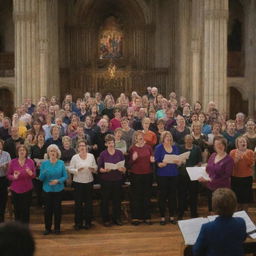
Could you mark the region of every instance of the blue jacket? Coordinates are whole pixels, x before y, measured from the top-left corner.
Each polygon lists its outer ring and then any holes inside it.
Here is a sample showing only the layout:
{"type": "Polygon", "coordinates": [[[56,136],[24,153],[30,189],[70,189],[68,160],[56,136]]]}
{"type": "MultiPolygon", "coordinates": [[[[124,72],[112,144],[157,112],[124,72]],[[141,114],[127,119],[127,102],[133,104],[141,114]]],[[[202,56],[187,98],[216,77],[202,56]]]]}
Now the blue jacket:
{"type": "Polygon", "coordinates": [[[245,222],[242,218],[236,217],[228,217],[230,218],[222,217],[217,217],[216,220],[202,225],[200,233],[194,246],[193,247],[193,256],[240,256],[244,255],[243,252],[243,242],[246,238],[246,227],[245,222]]]}
{"type": "MultiPolygon", "coordinates": [[[[163,161],[165,154],[170,154],[179,155],[179,148],[175,145],[172,146],[173,151],[170,153],[166,152],[164,147],[163,144],[160,144],[156,146],[155,151],[155,159],[156,163],[159,163],[163,161]]],[[[164,167],[161,167],[163,168],[157,166],[156,172],[157,174],[157,176],[178,176],[179,172],[176,164],[168,164],[164,167]]]]}
{"type": "Polygon", "coordinates": [[[39,178],[43,183],[43,190],[46,192],[59,192],[63,190],[64,188],[64,183],[65,181],[68,177],[66,169],[63,161],[61,160],[56,160],[58,161],[54,164],[51,163],[50,160],[43,161],[40,167],[40,173],[39,178]],[[59,182],[55,185],[50,185],[50,181],[55,180],[56,178],[59,182]]]}

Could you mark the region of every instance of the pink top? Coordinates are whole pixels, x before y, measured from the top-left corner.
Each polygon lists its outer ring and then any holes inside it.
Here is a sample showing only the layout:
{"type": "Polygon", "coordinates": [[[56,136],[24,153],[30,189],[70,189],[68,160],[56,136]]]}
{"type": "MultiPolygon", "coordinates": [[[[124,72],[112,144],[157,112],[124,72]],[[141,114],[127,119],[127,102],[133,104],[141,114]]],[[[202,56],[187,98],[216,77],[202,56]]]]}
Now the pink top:
{"type": "Polygon", "coordinates": [[[27,192],[33,188],[32,179],[36,176],[36,172],[35,167],[33,160],[27,158],[24,165],[22,167],[19,163],[18,158],[16,158],[12,160],[11,161],[8,168],[7,177],[11,182],[11,184],[10,189],[15,192],[21,194],[19,193],[23,193],[27,192]],[[20,173],[17,179],[14,178],[14,173],[15,171],[20,172],[20,173]],[[28,169],[32,170],[33,174],[31,177],[27,172],[27,168],[28,169]]]}
{"type": "Polygon", "coordinates": [[[121,127],[121,121],[115,118],[114,118],[110,120],[110,129],[111,131],[115,131],[115,129],[121,127]]]}

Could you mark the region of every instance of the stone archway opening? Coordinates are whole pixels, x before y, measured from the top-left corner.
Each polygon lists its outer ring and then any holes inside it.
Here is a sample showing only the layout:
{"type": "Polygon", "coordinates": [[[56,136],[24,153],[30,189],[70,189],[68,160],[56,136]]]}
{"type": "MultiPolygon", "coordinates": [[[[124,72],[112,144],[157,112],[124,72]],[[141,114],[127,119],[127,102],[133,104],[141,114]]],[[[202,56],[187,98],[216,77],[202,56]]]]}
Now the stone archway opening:
{"type": "Polygon", "coordinates": [[[13,93],[7,88],[0,88],[0,110],[2,110],[5,114],[5,116],[11,117],[14,112],[14,100],[13,93]]]}
{"type": "Polygon", "coordinates": [[[237,113],[240,112],[245,113],[243,114],[248,115],[248,100],[244,100],[242,96],[242,94],[238,89],[234,87],[231,87],[229,88],[230,98],[229,110],[230,116],[231,119],[235,119],[237,113]]]}

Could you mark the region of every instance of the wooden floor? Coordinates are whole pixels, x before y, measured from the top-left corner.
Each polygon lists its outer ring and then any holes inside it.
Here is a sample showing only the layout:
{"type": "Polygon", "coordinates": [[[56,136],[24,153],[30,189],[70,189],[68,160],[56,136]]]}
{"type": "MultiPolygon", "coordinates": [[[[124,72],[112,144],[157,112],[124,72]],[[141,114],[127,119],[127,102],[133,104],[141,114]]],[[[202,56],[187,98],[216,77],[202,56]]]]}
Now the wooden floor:
{"type": "MultiPolygon", "coordinates": [[[[50,235],[46,236],[42,235],[44,229],[43,212],[42,210],[32,209],[31,224],[30,226],[36,241],[36,252],[35,256],[168,256],[180,256],[181,254],[183,243],[183,239],[181,234],[177,225],[168,224],[164,226],[160,226],[157,214],[154,215],[152,226],[142,224],[136,227],[132,226],[128,221],[124,221],[124,225],[120,227],[114,226],[107,228],[102,226],[99,218],[95,221],[92,230],[85,230],[75,231],[73,228],[73,214],[69,213],[63,215],[63,219],[61,228],[63,232],[59,235],[50,235]]],[[[199,210],[200,216],[207,216],[206,208],[199,210]]]]}
{"type": "Polygon", "coordinates": [[[169,224],[165,226],[159,226],[158,219],[154,219],[155,223],[151,226],[145,224],[135,227],[126,221],[123,226],[113,226],[109,228],[103,227],[99,220],[94,221],[93,229],[76,231],[73,228],[73,216],[69,214],[64,216],[62,224],[62,232],[60,236],[53,235],[43,236],[42,232],[44,229],[43,220],[42,216],[38,215],[36,220],[34,215],[31,227],[32,231],[36,240],[36,256],[52,256],[50,255],[59,256],[69,255],[76,256],[113,256],[117,255],[128,256],[159,256],[180,255],[180,251],[183,239],[178,229],[178,226],[169,224]]]}

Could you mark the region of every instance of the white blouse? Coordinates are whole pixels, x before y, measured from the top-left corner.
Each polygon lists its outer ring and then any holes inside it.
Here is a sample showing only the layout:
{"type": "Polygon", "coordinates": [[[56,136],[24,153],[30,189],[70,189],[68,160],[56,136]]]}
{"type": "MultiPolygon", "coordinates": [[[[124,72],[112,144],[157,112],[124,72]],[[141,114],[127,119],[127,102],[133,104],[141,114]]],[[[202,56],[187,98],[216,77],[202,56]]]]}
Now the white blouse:
{"type": "Polygon", "coordinates": [[[82,159],[79,155],[79,154],[74,155],[71,160],[70,165],[68,169],[70,173],[74,175],[73,177],[73,181],[75,182],[82,183],[88,183],[93,181],[93,177],[92,173],[89,169],[89,168],[93,168],[95,170],[92,172],[96,173],[98,168],[93,154],[89,153],[87,153],[87,155],[86,159],[82,159]],[[79,171],[77,170],[81,168],[83,168],[83,170],[79,171]]]}

